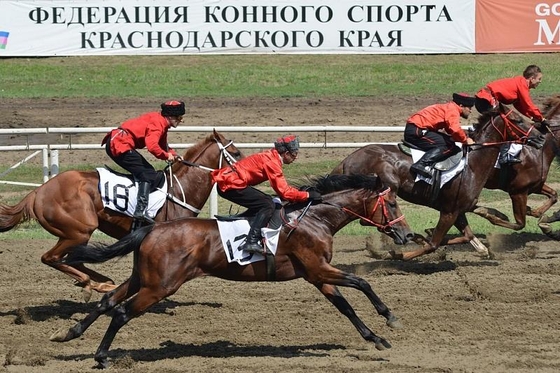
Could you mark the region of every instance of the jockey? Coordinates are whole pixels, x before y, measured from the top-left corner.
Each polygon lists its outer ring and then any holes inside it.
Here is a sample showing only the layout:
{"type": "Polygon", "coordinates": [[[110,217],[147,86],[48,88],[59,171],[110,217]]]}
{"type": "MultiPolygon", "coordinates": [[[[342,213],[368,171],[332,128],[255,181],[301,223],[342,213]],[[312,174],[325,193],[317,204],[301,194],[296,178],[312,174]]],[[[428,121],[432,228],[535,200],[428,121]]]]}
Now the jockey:
{"type": "Polygon", "coordinates": [[[133,217],[153,223],[153,219],[144,214],[148,205],[150,192],[157,175],[156,169],[136,150],[145,148],[157,158],[171,162],[182,159],[176,152],[167,145],[167,134],[170,127],[176,128],[182,122],[182,118],[185,113],[185,102],[171,100],[161,104],[161,112],[150,112],[124,122],[117,128],[110,131],[104,138],[102,142],[108,155],[117,164],[132,174],[134,179],[138,184],[137,204],[133,217]]]}
{"type": "MultiPolygon", "coordinates": [[[[534,65],[528,65],[524,71],[522,76],[500,79],[489,83],[475,95],[475,106],[479,113],[484,113],[488,111],[493,110],[497,107],[499,102],[509,105],[511,104],[522,114],[541,124],[538,130],[542,133],[546,133],[549,126],[541,112],[535,105],[531,99],[530,94],[530,89],[537,88],[541,82],[543,74],[538,66],[534,65]]],[[[500,149],[499,164],[510,164],[522,162],[514,156],[520,151],[521,147],[517,146],[510,150],[511,144],[506,144],[500,149]]]]}
{"type": "Polygon", "coordinates": [[[321,195],[316,191],[301,191],[289,185],[286,180],[283,173],[283,164],[290,164],[297,159],[299,148],[299,140],[294,134],[278,138],[274,144],[274,148],[248,156],[231,165],[211,172],[212,182],[217,183],[217,191],[220,196],[232,202],[240,205],[255,213],[246,241],[239,249],[247,252],[258,253],[263,253],[263,248],[259,244],[261,240],[261,228],[266,226],[273,214],[275,207],[272,197],[257,189],[254,186],[268,180],[272,188],[282,200],[291,202],[322,201],[321,195]]]}
{"type": "Polygon", "coordinates": [[[455,153],[455,142],[460,142],[464,144],[474,144],[474,142],[465,132],[461,127],[460,121],[460,117],[467,119],[471,112],[474,102],[474,98],[467,95],[454,93],[453,100],[445,104],[435,104],[427,107],[419,111],[408,118],[405,128],[404,135],[405,141],[414,145],[426,152],[418,161],[411,166],[411,171],[424,177],[431,178],[433,173],[432,167],[435,163],[448,157],[455,153]]]}

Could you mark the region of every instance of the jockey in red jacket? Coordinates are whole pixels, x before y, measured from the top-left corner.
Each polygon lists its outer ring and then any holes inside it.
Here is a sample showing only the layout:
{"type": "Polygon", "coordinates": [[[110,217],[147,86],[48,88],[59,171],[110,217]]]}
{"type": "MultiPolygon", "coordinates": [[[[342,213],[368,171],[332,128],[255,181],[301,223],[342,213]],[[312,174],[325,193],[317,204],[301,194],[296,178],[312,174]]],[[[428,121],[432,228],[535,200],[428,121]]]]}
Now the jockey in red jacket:
{"type": "Polygon", "coordinates": [[[244,158],[232,165],[213,171],[211,175],[213,182],[217,183],[217,191],[220,196],[232,202],[247,208],[250,213],[257,213],[251,224],[246,241],[239,249],[248,252],[263,253],[263,248],[258,244],[261,240],[261,228],[265,227],[272,216],[275,209],[275,205],[271,196],[253,187],[268,180],[272,188],[281,199],[291,202],[320,201],[322,196],[316,191],[301,191],[289,185],[286,180],[283,173],[283,164],[290,164],[297,158],[299,150],[299,141],[296,136],[290,135],[278,139],[274,144],[274,148],[244,158]]]}
{"type": "Polygon", "coordinates": [[[405,141],[414,145],[426,152],[418,161],[411,166],[411,171],[425,177],[431,178],[433,173],[433,165],[437,162],[446,158],[454,154],[456,146],[454,142],[460,142],[469,145],[475,143],[465,132],[461,127],[460,118],[468,119],[474,102],[474,98],[467,95],[454,93],[452,101],[445,104],[437,104],[429,106],[423,109],[409,117],[405,126],[404,137],[405,141]]]}
{"type": "MultiPolygon", "coordinates": [[[[475,106],[479,113],[483,113],[496,108],[499,102],[508,105],[512,104],[520,113],[541,124],[539,130],[544,133],[547,131],[548,124],[545,120],[540,110],[534,104],[530,96],[530,89],[537,88],[541,82],[543,74],[538,66],[534,65],[529,65],[524,71],[522,76],[500,79],[492,82],[488,84],[475,95],[475,106]]],[[[502,147],[500,152],[499,163],[503,164],[512,163],[518,163],[522,161],[508,152],[510,146],[507,144],[502,147]]]]}
{"type": "Polygon", "coordinates": [[[136,207],[133,218],[154,222],[151,218],[145,215],[145,211],[148,205],[150,192],[157,175],[156,169],[136,150],[145,148],[157,158],[171,162],[182,159],[167,143],[167,135],[169,128],[176,127],[182,122],[182,118],[185,113],[185,103],[178,101],[169,101],[161,104],[161,112],[150,112],[126,121],[119,127],[109,132],[104,138],[102,142],[105,146],[106,152],[118,165],[131,173],[138,184],[138,191],[136,207]]]}

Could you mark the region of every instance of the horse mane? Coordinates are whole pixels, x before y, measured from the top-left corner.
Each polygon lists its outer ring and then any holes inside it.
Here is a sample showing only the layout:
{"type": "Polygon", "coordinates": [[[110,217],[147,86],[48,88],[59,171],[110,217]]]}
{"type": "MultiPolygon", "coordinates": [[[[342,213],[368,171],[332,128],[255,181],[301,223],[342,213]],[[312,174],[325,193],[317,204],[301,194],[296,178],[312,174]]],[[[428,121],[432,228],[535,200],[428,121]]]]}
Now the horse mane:
{"type": "Polygon", "coordinates": [[[208,144],[208,143],[213,141],[214,135],[210,133],[203,141],[199,141],[192,146],[187,149],[183,157],[183,159],[188,160],[193,160],[194,157],[200,153],[202,148],[208,144]]]}
{"type": "Polygon", "coordinates": [[[543,113],[545,117],[553,116],[558,110],[560,107],[560,95],[555,95],[545,100],[543,108],[543,113]]]}
{"type": "Polygon", "coordinates": [[[492,120],[492,118],[497,117],[501,114],[509,113],[508,115],[508,119],[516,123],[523,123],[524,121],[522,117],[517,113],[515,111],[511,111],[508,107],[500,103],[497,110],[491,110],[481,114],[478,118],[477,123],[473,123],[474,129],[473,135],[478,134],[485,126],[488,122],[492,120]]]}
{"type": "MultiPolygon", "coordinates": [[[[306,188],[313,188],[322,194],[326,194],[338,191],[352,189],[380,190],[383,186],[381,179],[375,174],[366,175],[360,174],[350,175],[334,174],[332,175],[328,175],[310,178],[311,185],[306,188]]],[[[304,187],[299,189],[305,189],[304,187]]]]}

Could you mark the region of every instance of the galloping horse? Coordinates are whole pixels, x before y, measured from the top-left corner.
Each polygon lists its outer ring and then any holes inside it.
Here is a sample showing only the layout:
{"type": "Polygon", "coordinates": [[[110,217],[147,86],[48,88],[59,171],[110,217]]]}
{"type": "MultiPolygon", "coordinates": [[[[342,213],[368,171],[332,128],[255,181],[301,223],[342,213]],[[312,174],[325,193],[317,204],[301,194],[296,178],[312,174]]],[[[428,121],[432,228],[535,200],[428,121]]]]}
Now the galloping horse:
{"type": "MultiPolygon", "coordinates": [[[[71,247],[87,243],[96,228],[114,238],[120,238],[129,233],[133,221],[131,217],[104,208],[103,202],[99,191],[99,176],[97,172],[66,171],[58,175],[28,194],[24,199],[14,206],[0,205],[0,232],[7,232],[23,222],[34,219],[46,230],[58,238],[56,245],[41,256],[42,262],[72,277],[84,288],[84,295],[88,301],[92,289],[102,293],[115,288],[114,282],[109,278],[81,264],[71,265],[61,263],[60,259],[70,251],[71,247]]],[[[178,162],[171,167],[175,180],[168,180],[168,199],[155,218],[157,221],[196,216],[207,200],[211,191],[212,183],[208,172],[199,167],[189,167],[186,163],[178,162]]],[[[183,159],[210,168],[218,168],[224,159],[230,163],[242,156],[231,141],[226,140],[223,135],[213,130],[213,133],[187,150],[183,159]]]]}
{"type": "MultiPolygon", "coordinates": [[[[130,320],[141,315],[151,306],[177,291],[183,283],[201,276],[212,276],[235,281],[267,281],[267,271],[265,262],[259,261],[243,266],[234,261],[229,263],[225,254],[216,220],[187,218],[143,227],[110,246],[99,247],[92,245],[75,248],[64,260],[70,262],[102,262],[134,251],[134,267],[130,278],[116,289],[106,294],[91,313],[69,330],[59,330],[50,337],[52,341],[63,342],[78,338],[101,315],[113,310],[112,320],[94,357],[102,369],[108,366],[108,351],[117,332],[130,320]]],[[[350,222],[358,218],[368,221],[390,235],[408,227],[402,217],[394,193],[388,189],[381,191],[382,184],[376,175],[332,175],[316,179],[315,187],[323,196],[323,203],[310,206],[302,219],[303,204],[293,205],[286,217],[289,222],[281,229],[275,260],[276,281],[288,281],[302,277],[313,285],[344,315],[350,320],[364,339],[374,343],[378,350],[392,347],[386,340],[378,336],[365,325],[339,291],[337,286],[351,287],[359,290],[365,294],[380,315],[384,316],[389,327],[398,328],[402,325],[389,309],[373,291],[370,285],[363,279],[335,268],[329,264],[333,255],[333,235],[350,222]]]]}
{"type": "Polygon", "coordinates": [[[434,251],[442,244],[446,244],[444,237],[453,224],[471,241],[475,238],[467,220],[465,213],[473,210],[483,187],[493,171],[500,145],[507,141],[520,141],[527,138],[531,129],[526,128],[521,117],[513,112],[504,113],[505,108],[501,106],[499,115],[491,114],[482,115],[479,119],[477,127],[471,137],[477,142],[471,148],[468,154],[465,169],[442,187],[435,200],[430,199],[431,186],[424,182],[415,182],[415,177],[410,171],[412,157],[404,153],[396,145],[368,145],[353,152],[334,169],[330,174],[362,174],[375,173],[402,198],[412,203],[428,206],[440,211],[439,221],[431,236],[421,249],[402,253],[391,251],[389,254],[391,258],[408,260],[434,251]]]}
{"type": "Polygon", "coordinates": [[[558,220],[556,216],[552,217],[543,217],[544,213],[557,202],[558,196],[556,191],[545,184],[551,164],[554,158],[560,152],[560,124],[558,118],[560,111],[560,96],[555,96],[550,98],[545,102],[544,115],[551,125],[551,133],[547,133],[542,151],[524,145],[520,158],[522,163],[512,165],[502,175],[500,169],[494,169],[484,187],[490,189],[500,189],[510,194],[515,222],[509,222],[507,216],[495,209],[486,207],[476,206],[473,212],[489,220],[492,224],[515,230],[519,230],[525,227],[527,215],[540,218],[539,225],[543,232],[553,238],[558,239],[557,235],[552,232],[548,223],[558,220]],[[539,194],[548,197],[542,205],[533,209],[527,207],[527,199],[529,194],[539,194]]]}

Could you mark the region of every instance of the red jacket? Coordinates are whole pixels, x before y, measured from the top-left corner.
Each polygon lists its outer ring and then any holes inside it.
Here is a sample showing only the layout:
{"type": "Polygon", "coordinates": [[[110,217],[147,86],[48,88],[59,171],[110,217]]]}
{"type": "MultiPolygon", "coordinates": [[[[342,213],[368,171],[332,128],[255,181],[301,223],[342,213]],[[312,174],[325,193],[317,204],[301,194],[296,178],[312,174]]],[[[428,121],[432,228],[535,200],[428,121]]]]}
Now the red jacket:
{"type": "Polygon", "coordinates": [[[283,173],[281,157],[275,148],[263,152],[254,154],[240,160],[233,165],[222,168],[211,172],[212,181],[217,183],[218,188],[224,192],[231,189],[244,189],[250,186],[256,185],[268,180],[271,186],[281,199],[291,202],[305,202],[309,196],[308,192],[299,190],[289,185],[286,180],[283,173]]]}
{"type": "Polygon", "coordinates": [[[145,148],[158,159],[167,160],[169,154],[177,155],[176,151],[168,147],[167,140],[167,135],[169,128],[168,120],[158,112],[151,112],[126,121],[118,128],[113,130],[106,135],[102,142],[103,145],[111,137],[111,153],[116,156],[133,149],[140,149],[145,148]]]}
{"type": "Polygon", "coordinates": [[[425,129],[433,131],[443,130],[453,138],[457,142],[466,143],[467,139],[467,135],[461,127],[460,120],[460,115],[462,111],[462,108],[454,102],[452,101],[445,104],[437,104],[426,107],[408,118],[407,123],[411,123],[422,129],[425,129]]]}
{"type": "Polygon", "coordinates": [[[523,76],[516,76],[518,77],[506,78],[494,81],[490,83],[476,94],[477,97],[485,99],[492,103],[492,97],[501,102],[508,105],[512,104],[520,113],[538,122],[543,120],[543,116],[540,110],[536,107],[531,98],[527,81],[523,76]]]}

